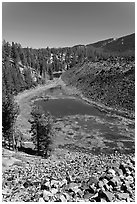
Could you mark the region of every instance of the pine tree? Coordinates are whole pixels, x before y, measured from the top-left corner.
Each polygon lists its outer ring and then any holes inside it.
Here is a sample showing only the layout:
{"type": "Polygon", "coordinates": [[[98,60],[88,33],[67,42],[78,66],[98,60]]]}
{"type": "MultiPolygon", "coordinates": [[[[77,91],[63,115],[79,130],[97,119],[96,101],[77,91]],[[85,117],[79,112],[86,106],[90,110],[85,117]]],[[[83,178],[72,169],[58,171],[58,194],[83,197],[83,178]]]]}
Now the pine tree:
{"type": "Polygon", "coordinates": [[[17,48],[18,47],[17,43],[12,42],[11,53],[11,58],[14,60],[15,64],[19,62],[20,60],[19,54],[17,48]]]}
{"type": "Polygon", "coordinates": [[[28,69],[24,69],[24,77],[26,85],[25,88],[28,89],[32,87],[32,82],[33,84],[31,75],[31,71],[28,67],[28,69]]]}
{"type": "Polygon", "coordinates": [[[8,41],[7,43],[5,40],[3,40],[2,47],[2,55],[3,61],[4,61],[8,60],[6,59],[10,57],[11,51],[11,47],[8,41]]]}
{"type": "Polygon", "coordinates": [[[11,66],[9,62],[9,60],[5,61],[5,62],[2,66],[2,72],[3,76],[2,77],[2,81],[3,79],[6,87],[7,92],[10,94],[14,93],[14,84],[12,76],[12,71],[11,66]]]}
{"type": "Polygon", "coordinates": [[[21,62],[25,67],[27,64],[27,60],[24,53],[24,51],[21,47],[19,54],[21,62]]]}
{"type": "Polygon", "coordinates": [[[53,66],[54,65],[50,64],[48,66],[48,73],[50,77],[50,80],[54,79],[53,78],[53,66]]]}
{"type": "Polygon", "coordinates": [[[31,61],[30,54],[30,50],[27,46],[26,51],[26,59],[28,66],[31,66],[31,61]]]}
{"type": "MultiPolygon", "coordinates": [[[[14,100],[12,95],[4,92],[7,92],[3,90],[2,103],[2,130],[3,136],[5,143],[7,142],[10,150],[11,146],[14,150],[15,148],[14,131],[14,127],[16,119],[19,113],[19,108],[17,104],[14,100]]],[[[4,86],[3,88],[5,88],[4,86]]]]}
{"type": "Polygon", "coordinates": [[[28,121],[31,123],[31,128],[30,132],[32,133],[32,140],[35,146],[37,153],[37,154],[42,156],[47,157],[48,151],[51,151],[52,137],[52,121],[51,117],[49,113],[46,114],[42,113],[41,109],[35,106],[34,106],[31,113],[32,118],[33,119],[28,121]]]}

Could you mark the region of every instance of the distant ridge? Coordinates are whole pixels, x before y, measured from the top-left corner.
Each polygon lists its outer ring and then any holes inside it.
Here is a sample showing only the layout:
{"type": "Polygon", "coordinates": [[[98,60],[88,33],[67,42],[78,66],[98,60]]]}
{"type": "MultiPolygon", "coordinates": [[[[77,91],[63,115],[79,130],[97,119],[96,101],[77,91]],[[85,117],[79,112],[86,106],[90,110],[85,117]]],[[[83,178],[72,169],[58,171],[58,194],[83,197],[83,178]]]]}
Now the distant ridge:
{"type": "Polygon", "coordinates": [[[98,49],[102,49],[100,50],[107,53],[109,53],[113,54],[111,53],[117,54],[122,53],[120,54],[125,53],[130,54],[134,54],[135,50],[135,33],[128,35],[118,38],[111,38],[104,40],[96,42],[97,43],[88,44],[85,46],[91,46],[98,49]]]}
{"type": "MultiPolygon", "coordinates": [[[[116,55],[114,56],[121,55],[128,55],[126,56],[133,55],[131,56],[135,55],[135,33],[133,33],[131,34],[117,38],[111,38],[99,41],[85,45],[81,44],[76,45],[69,47],[63,47],[59,49],[68,49],[66,48],[74,49],[74,50],[78,48],[86,48],[88,47],[94,50],[94,51],[96,50],[98,52],[105,53],[111,55],[116,55]]],[[[54,48],[57,49],[59,48],[54,48]]]]}

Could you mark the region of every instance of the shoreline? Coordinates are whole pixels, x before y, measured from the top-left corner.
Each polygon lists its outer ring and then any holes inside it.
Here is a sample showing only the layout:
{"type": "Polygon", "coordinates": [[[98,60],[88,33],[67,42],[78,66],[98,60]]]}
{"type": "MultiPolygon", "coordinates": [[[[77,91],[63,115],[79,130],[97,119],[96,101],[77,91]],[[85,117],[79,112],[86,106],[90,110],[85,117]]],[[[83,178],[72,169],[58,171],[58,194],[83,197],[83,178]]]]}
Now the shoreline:
{"type": "Polygon", "coordinates": [[[19,116],[18,114],[17,120],[15,125],[20,131],[23,135],[23,139],[27,140],[30,139],[30,132],[29,134],[30,126],[30,122],[29,124],[28,119],[30,119],[30,114],[32,106],[32,100],[34,97],[38,98],[40,94],[47,90],[48,89],[52,87],[54,87],[58,84],[58,80],[51,81],[53,82],[48,81],[48,83],[44,85],[38,85],[37,87],[27,90],[24,91],[20,93],[16,96],[15,97],[15,103],[16,101],[19,106],[20,110],[19,116]]]}
{"type": "Polygon", "coordinates": [[[120,111],[122,110],[117,110],[113,108],[106,106],[103,104],[89,99],[82,94],[82,92],[75,87],[67,85],[62,79],[61,77],[59,78],[57,78],[52,81],[48,81],[48,83],[44,85],[40,85],[35,88],[29,89],[31,90],[26,90],[23,92],[18,94],[15,98],[16,101],[19,105],[20,109],[20,113],[17,119],[16,126],[17,124],[17,129],[18,127],[25,136],[29,135],[29,133],[28,129],[30,129],[30,125],[28,121],[29,118],[30,120],[30,114],[32,106],[33,103],[34,105],[35,100],[47,100],[51,98],[55,99],[54,98],[56,97],[49,97],[49,95],[45,93],[47,91],[48,93],[48,89],[58,87],[63,90],[65,96],[63,96],[67,98],[69,97],[82,100],[84,102],[94,106],[100,110],[100,111],[104,111],[109,112],[118,116],[127,118],[132,120],[136,119],[130,115],[129,116],[127,112],[120,111]],[[44,97],[43,95],[44,93],[44,97]]]}
{"type": "Polygon", "coordinates": [[[87,98],[89,97],[84,96],[84,93],[83,95],[82,91],[75,87],[71,85],[68,85],[61,79],[64,83],[66,86],[67,88],[67,86],[73,90],[73,88],[77,90],[78,94],[78,98],[79,97],[83,100],[89,104],[91,104],[97,107],[98,108],[103,110],[104,111],[108,111],[113,112],[117,115],[121,115],[120,116],[128,118],[132,120],[135,120],[135,115],[134,113],[130,113],[127,111],[126,111],[119,109],[107,106],[100,102],[95,101],[92,99],[87,98]]]}

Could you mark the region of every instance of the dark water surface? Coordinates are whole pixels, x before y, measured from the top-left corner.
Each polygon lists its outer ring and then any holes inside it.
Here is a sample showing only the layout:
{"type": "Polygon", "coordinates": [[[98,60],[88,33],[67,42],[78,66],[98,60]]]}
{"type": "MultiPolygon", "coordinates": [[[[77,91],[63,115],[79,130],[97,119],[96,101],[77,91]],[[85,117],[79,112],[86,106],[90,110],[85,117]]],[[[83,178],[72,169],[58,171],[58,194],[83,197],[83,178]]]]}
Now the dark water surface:
{"type": "MultiPolygon", "coordinates": [[[[115,148],[120,150],[120,152],[122,148],[124,152],[134,152],[135,147],[134,140],[134,121],[127,119],[123,117],[117,117],[117,115],[110,113],[106,111],[102,111],[94,105],[90,105],[82,100],[75,98],[70,98],[66,97],[60,89],[49,90],[48,94],[57,98],[55,99],[50,99],[47,101],[43,100],[35,101],[35,104],[42,107],[45,112],[50,112],[50,114],[56,118],[62,118],[63,123],[66,117],[70,123],[72,132],[70,136],[74,134],[73,138],[74,142],[70,144],[64,143],[64,146],[71,146],[75,145],[79,143],[83,144],[83,148],[89,149],[87,147],[91,142],[92,147],[93,141],[98,140],[97,147],[95,144],[95,148],[100,148],[98,138],[103,138],[103,142],[108,150],[110,151],[115,148]],[[76,123],[77,124],[75,127],[71,127],[76,123]],[[84,136],[85,140],[83,142],[82,139],[84,136]],[[84,135],[85,136],[81,135],[84,130],[84,135]]],[[[64,129],[59,128],[65,133],[67,125],[64,125],[64,129]]],[[[100,151],[106,151],[105,149],[100,151]]],[[[68,135],[70,133],[66,133],[68,135]]]]}
{"type": "Polygon", "coordinates": [[[88,115],[101,116],[103,113],[98,109],[93,106],[90,105],[81,101],[82,100],[77,100],[72,98],[68,98],[64,99],[61,98],[57,99],[51,99],[45,102],[44,100],[38,101],[39,102],[34,102],[36,103],[42,107],[45,112],[48,111],[54,116],[57,117],[63,117],[67,115],[78,115],[76,114],[83,115],[88,115]]]}

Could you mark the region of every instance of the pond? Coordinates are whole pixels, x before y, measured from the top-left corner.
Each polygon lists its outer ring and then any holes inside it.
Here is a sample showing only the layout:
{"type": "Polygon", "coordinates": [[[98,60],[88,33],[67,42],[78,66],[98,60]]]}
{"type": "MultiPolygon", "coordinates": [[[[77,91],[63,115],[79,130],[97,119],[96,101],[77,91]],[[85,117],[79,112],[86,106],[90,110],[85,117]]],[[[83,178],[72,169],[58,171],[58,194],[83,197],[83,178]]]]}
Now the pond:
{"type": "Polygon", "coordinates": [[[66,98],[64,99],[60,98],[58,99],[51,99],[45,102],[44,100],[39,101],[35,102],[36,104],[41,106],[44,111],[47,112],[47,111],[51,113],[51,115],[55,116],[56,117],[63,117],[67,115],[78,115],[76,114],[83,115],[94,115],[101,116],[103,113],[98,109],[93,106],[90,105],[77,99],[78,100],[71,98],[66,98]]]}
{"type": "Polygon", "coordinates": [[[131,120],[101,109],[96,106],[87,103],[81,99],[75,98],[77,97],[72,97],[65,95],[60,87],[49,90],[47,94],[53,97],[53,98],[46,101],[44,100],[39,100],[35,101],[35,105],[42,107],[44,112],[50,112],[51,115],[54,116],[57,122],[55,123],[56,129],[57,139],[55,143],[62,147],[77,150],[75,149],[80,149],[84,151],[93,151],[94,148],[99,152],[113,152],[113,150],[116,150],[127,153],[134,152],[135,145],[134,142],[134,134],[135,136],[134,127],[134,121],[131,120]]]}

